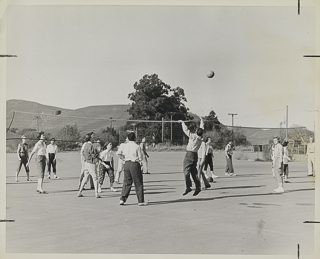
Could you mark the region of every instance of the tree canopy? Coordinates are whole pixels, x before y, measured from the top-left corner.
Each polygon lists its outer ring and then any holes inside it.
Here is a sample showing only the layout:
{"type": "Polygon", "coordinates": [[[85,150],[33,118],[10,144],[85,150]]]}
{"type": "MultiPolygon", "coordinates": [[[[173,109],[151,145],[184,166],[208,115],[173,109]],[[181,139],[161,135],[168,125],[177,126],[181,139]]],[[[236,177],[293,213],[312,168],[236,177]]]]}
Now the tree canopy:
{"type": "MultiPolygon", "coordinates": [[[[142,79],[139,80],[139,82],[135,82],[134,87],[135,91],[129,94],[128,98],[132,101],[131,106],[128,111],[130,115],[130,120],[156,120],[161,121],[162,119],[167,120],[187,120],[192,118],[188,113],[188,109],[184,104],[187,100],[183,88],[179,87],[173,88],[169,85],[165,83],[159,78],[157,74],[150,75],[144,75],[142,79]]],[[[140,122],[135,124],[139,136],[154,136],[159,142],[160,139],[162,127],[161,123],[140,122]]],[[[165,130],[164,134],[168,135],[170,131],[165,130]]]]}

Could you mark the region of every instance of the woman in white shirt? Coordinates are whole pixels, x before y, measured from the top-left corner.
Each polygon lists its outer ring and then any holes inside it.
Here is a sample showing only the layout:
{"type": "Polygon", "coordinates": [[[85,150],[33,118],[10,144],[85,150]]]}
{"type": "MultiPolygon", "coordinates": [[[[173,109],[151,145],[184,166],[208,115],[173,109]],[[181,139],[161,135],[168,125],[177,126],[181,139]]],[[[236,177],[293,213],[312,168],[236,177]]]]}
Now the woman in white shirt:
{"type": "Polygon", "coordinates": [[[38,138],[39,140],[35,145],[31,153],[27,164],[28,167],[30,162],[32,158],[32,157],[35,153],[37,154],[36,158],[36,162],[39,174],[38,179],[37,191],[39,194],[43,194],[47,193],[47,192],[43,190],[42,185],[43,187],[43,180],[45,171],[46,163],[46,145],[44,141],[45,140],[45,136],[43,131],[41,131],[40,133],[39,131],[38,138]]]}
{"type": "Polygon", "coordinates": [[[106,171],[107,172],[110,179],[110,191],[116,192],[117,190],[113,187],[114,179],[114,153],[112,150],[112,144],[113,143],[109,142],[106,149],[100,153],[99,171],[98,188],[98,192],[100,193],[102,192],[101,187],[103,184],[105,176],[106,171]]]}
{"type": "Polygon", "coordinates": [[[288,180],[288,176],[289,172],[288,163],[290,160],[288,150],[288,141],[285,141],[283,144],[283,170],[284,180],[287,184],[289,182],[288,180]]]}

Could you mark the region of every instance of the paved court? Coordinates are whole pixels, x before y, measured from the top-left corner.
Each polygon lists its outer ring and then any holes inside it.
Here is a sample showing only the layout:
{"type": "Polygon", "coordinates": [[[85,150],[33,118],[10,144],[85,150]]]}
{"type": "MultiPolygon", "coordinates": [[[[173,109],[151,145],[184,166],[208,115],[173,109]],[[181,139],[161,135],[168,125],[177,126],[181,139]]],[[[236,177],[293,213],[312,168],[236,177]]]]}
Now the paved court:
{"type": "MultiPolygon", "coordinates": [[[[314,224],[302,223],[314,220],[315,208],[315,193],[314,178],[307,177],[306,165],[299,162],[289,162],[290,176],[290,183],[285,185],[286,192],[282,194],[273,194],[273,189],[277,187],[270,169],[270,162],[233,161],[237,177],[224,177],[224,153],[215,153],[215,173],[220,176],[210,189],[201,192],[196,198],[191,193],[186,196],[181,196],[185,189],[182,168],[184,152],[150,152],[150,175],[144,175],[145,191],[145,198],[149,205],[144,207],[137,206],[137,199],[133,188],[125,206],[119,206],[119,193],[112,193],[108,190],[110,178],[106,178],[101,199],[95,199],[93,190],[84,190],[82,199],[77,197],[77,188],[80,171],[80,160],[78,152],[60,153],[57,167],[60,180],[45,180],[44,188],[49,194],[36,194],[37,171],[33,158],[31,165],[32,182],[27,182],[23,168],[18,184],[13,180],[16,167],[16,154],[7,154],[7,219],[12,219],[16,222],[6,223],[6,245],[7,253],[48,253],[133,254],[182,254],[277,255],[297,255],[297,244],[300,248],[300,255],[312,255],[314,250],[314,224]]],[[[120,191],[121,185],[115,185],[120,191]]]]}

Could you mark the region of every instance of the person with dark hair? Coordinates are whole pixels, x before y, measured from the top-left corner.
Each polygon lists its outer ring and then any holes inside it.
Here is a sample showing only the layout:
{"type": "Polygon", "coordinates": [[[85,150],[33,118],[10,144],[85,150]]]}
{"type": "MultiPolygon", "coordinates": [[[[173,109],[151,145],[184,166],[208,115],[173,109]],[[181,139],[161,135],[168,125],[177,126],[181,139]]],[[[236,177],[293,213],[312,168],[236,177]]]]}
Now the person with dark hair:
{"type": "Polygon", "coordinates": [[[143,174],[150,174],[150,172],[148,170],[148,160],[149,156],[146,149],[146,143],[145,145],[146,139],[147,138],[143,137],[141,143],[140,142],[140,146],[142,153],[142,166],[143,174]]]}
{"type": "Polygon", "coordinates": [[[274,191],[278,193],[282,193],[284,192],[283,183],[281,175],[281,172],[283,160],[283,148],[281,144],[280,143],[279,137],[274,137],[273,142],[274,142],[273,159],[273,167],[276,180],[278,184],[278,188],[274,189],[274,191]]]}
{"type": "Polygon", "coordinates": [[[214,160],[213,149],[211,145],[210,146],[211,140],[211,138],[207,137],[204,140],[206,149],[205,158],[205,162],[203,170],[204,170],[204,173],[208,179],[206,172],[209,165],[211,176],[212,174],[212,179],[218,178],[218,176],[214,174],[214,166],[213,168],[214,160]]]}
{"type": "Polygon", "coordinates": [[[235,172],[234,174],[234,169],[232,161],[232,156],[234,148],[233,145],[232,141],[229,141],[225,148],[226,160],[226,164],[225,175],[228,176],[236,176],[235,172]]]}
{"type": "Polygon", "coordinates": [[[205,173],[203,169],[204,165],[205,165],[206,149],[206,145],[205,141],[202,141],[201,145],[198,151],[198,177],[201,184],[201,177],[204,185],[205,186],[201,189],[206,189],[211,187],[208,180],[206,179],[208,178],[205,173]]]}
{"type": "Polygon", "coordinates": [[[36,160],[38,170],[39,174],[38,178],[37,191],[39,194],[43,194],[47,193],[47,192],[43,190],[43,180],[45,172],[46,162],[46,145],[44,141],[45,140],[45,136],[43,131],[41,131],[40,133],[39,131],[38,138],[39,140],[35,145],[30,155],[27,165],[28,167],[34,153],[37,153],[36,160]]]}
{"type": "Polygon", "coordinates": [[[194,196],[198,195],[201,191],[200,181],[198,177],[197,166],[198,159],[198,155],[197,153],[201,145],[202,141],[202,137],[203,133],[204,125],[202,118],[200,118],[200,128],[196,129],[196,133],[192,133],[188,128],[185,123],[181,120],[177,121],[181,123],[183,131],[188,137],[189,138],[188,143],[186,150],[186,154],[183,163],[183,170],[185,179],[186,189],[183,195],[185,195],[192,191],[191,186],[192,188],[192,183],[190,177],[190,173],[192,177],[196,187],[195,191],[193,195],[194,196]]]}
{"type": "Polygon", "coordinates": [[[114,192],[118,192],[117,191],[113,186],[114,180],[114,154],[112,150],[112,144],[113,143],[109,142],[107,144],[107,148],[100,153],[99,173],[98,186],[98,192],[100,193],[102,192],[101,187],[103,184],[105,177],[105,176],[106,171],[108,175],[110,180],[110,191],[114,192]]]}
{"type": "Polygon", "coordinates": [[[117,171],[115,177],[115,183],[120,184],[120,180],[121,172],[123,172],[124,168],[124,163],[125,163],[124,159],[123,150],[124,145],[128,142],[128,139],[127,136],[125,142],[120,144],[116,153],[116,154],[118,158],[118,162],[117,171]]]}
{"type": "Polygon", "coordinates": [[[50,179],[51,178],[50,173],[51,175],[51,164],[54,176],[53,178],[56,179],[61,179],[57,176],[56,171],[56,163],[58,150],[58,146],[55,143],[55,138],[51,138],[51,143],[47,146],[46,151],[47,167],[48,177],[46,178],[50,179]]]}
{"type": "Polygon", "coordinates": [[[30,177],[29,176],[29,166],[27,166],[29,156],[28,153],[28,145],[26,142],[26,138],[23,134],[23,136],[21,136],[21,143],[19,143],[17,151],[19,165],[18,166],[16,173],[15,181],[18,182],[18,176],[22,166],[23,164],[25,169],[27,177],[27,181],[31,181],[30,177]]]}
{"type": "Polygon", "coordinates": [[[288,162],[291,160],[289,156],[288,149],[288,141],[284,141],[283,146],[283,168],[284,182],[288,183],[289,182],[288,177],[289,171],[288,162]]]}
{"type": "Polygon", "coordinates": [[[88,140],[84,145],[82,153],[84,158],[84,176],[81,182],[80,189],[79,187],[78,197],[82,197],[82,191],[86,183],[89,176],[90,174],[93,179],[94,188],[95,192],[95,197],[100,199],[100,195],[98,193],[98,178],[97,171],[98,157],[99,155],[97,151],[93,146],[90,140],[91,140],[91,135],[87,135],[85,140],[88,140]]]}
{"type": "Polygon", "coordinates": [[[135,188],[139,206],[144,206],[148,204],[144,201],[143,176],[141,168],[142,157],[142,153],[141,149],[137,143],[135,142],[136,138],[135,134],[136,133],[132,132],[128,134],[128,141],[123,147],[123,154],[125,163],[124,166],[124,178],[121,196],[119,205],[124,205],[128,198],[131,190],[132,184],[134,183],[135,188]]]}

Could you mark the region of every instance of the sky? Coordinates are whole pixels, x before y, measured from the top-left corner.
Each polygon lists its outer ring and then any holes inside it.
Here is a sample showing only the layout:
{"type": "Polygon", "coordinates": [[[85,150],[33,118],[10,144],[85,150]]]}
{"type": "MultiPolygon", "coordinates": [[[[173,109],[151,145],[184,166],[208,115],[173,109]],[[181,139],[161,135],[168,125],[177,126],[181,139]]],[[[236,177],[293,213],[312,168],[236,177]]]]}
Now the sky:
{"type": "Polygon", "coordinates": [[[133,85],[145,75],[157,74],[162,81],[174,88],[179,86],[184,89],[187,100],[185,104],[192,113],[204,116],[209,114],[210,110],[214,110],[222,124],[231,125],[231,117],[228,113],[235,113],[233,125],[247,127],[279,127],[286,119],[286,110],[288,105],[289,126],[297,124],[314,131],[315,101],[315,60],[302,56],[316,54],[316,12],[314,6],[304,6],[298,16],[297,6],[186,6],[169,6],[63,5],[15,5],[13,0],[5,12],[6,24],[6,39],[7,53],[19,57],[6,59],[6,98],[26,100],[63,108],[73,109],[97,105],[129,104],[128,94],[134,91],[133,85]],[[207,70],[212,70],[216,73],[213,78],[206,78],[207,70]]]}

